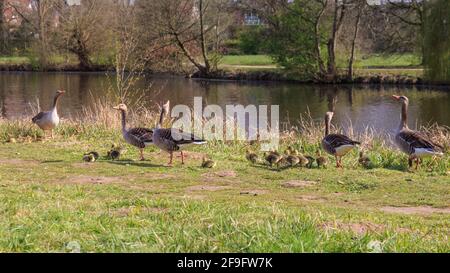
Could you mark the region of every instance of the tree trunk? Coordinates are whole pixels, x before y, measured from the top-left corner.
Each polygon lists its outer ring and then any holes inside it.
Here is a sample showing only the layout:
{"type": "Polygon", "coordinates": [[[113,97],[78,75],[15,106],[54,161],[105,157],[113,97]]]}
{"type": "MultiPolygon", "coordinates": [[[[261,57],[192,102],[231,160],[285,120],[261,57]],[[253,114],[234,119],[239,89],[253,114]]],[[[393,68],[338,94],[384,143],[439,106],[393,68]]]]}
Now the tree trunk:
{"type": "Polygon", "coordinates": [[[326,2],[325,4],[319,13],[316,18],[315,25],[315,35],[314,39],[315,45],[315,53],[317,60],[319,69],[320,77],[323,77],[326,73],[325,65],[321,55],[320,40],[320,21],[322,17],[326,7],[326,2]]]}
{"type": "Polygon", "coordinates": [[[42,0],[37,2],[37,8],[38,17],[39,43],[39,60],[41,67],[41,69],[46,69],[48,65],[48,51],[46,33],[47,29],[46,28],[46,9],[42,0]]]}
{"type": "Polygon", "coordinates": [[[200,30],[200,34],[201,46],[202,54],[204,61],[205,66],[204,67],[207,76],[209,74],[210,70],[210,65],[209,60],[207,54],[206,44],[205,39],[205,32],[203,18],[204,17],[203,0],[199,0],[199,10],[200,30]]]}
{"type": "Polygon", "coordinates": [[[339,0],[335,0],[335,2],[332,31],[331,36],[327,43],[328,55],[328,76],[333,79],[335,79],[337,74],[336,65],[336,45],[337,35],[339,31],[342,24],[342,21],[346,12],[346,1],[344,0],[341,5],[339,0]]]}
{"type": "Polygon", "coordinates": [[[0,54],[2,54],[6,53],[6,29],[4,15],[4,0],[0,1],[0,44],[1,42],[0,49],[0,54]]]}
{"type": "Polygon", "coordinates": [[[358,10],[357,19],[356,17],[354,36],[353,34],[352,41],[351,52],[349,60],[348,71],[348,78],[350,81],[353,80],[353,65],[355,57],[355,54],[356,42],[359,30],[359,26],[361,19],[362,11],[363,7],[361,6],[364,4],[360,3],[358,10]]]}

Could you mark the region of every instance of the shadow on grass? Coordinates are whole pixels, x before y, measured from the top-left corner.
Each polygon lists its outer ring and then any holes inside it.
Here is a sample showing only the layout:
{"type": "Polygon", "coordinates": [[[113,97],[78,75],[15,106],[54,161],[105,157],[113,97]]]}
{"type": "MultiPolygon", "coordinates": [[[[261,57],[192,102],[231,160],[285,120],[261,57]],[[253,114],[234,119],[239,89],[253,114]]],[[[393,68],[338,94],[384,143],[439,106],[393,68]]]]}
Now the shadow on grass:
{"type": "Polygon", "coordinates": [[[158,165],[154,164],[144,161],[139,161],[121,160],[118,160],[114,161],[106,161],[107,163],[115,165],[124,166],[131,166],[140,167],[151,168],[155,168],[166,167],[163,165],[158,165]]]}
{"type": "Polygon", "coordinates": [[[65,161],[61,160],[51,160],[49,161],[42,161],[41,164],[51,164],[62,163],[65,161]]]}

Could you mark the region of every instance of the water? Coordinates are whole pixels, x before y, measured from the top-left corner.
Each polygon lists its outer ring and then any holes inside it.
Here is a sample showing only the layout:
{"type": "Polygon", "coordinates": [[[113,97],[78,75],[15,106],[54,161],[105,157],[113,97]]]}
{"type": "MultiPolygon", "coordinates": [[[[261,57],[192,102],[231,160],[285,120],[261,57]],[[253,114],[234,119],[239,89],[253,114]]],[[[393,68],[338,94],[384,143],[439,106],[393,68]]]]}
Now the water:
{"type": "MultiPolygon", "coordinates": [[[[143,98],[147,103],[147,107],[156,107],[155,103],[170,99],[172,106],[178,104],[186,104],[192,107],[194,96],[203,96],[205,104],[218,104],[225,109],[225,105],[231,104],[280,105],[281,121],[290,121],[295,124],[301,114],[309,112],[313,118],[318,120],[323,118],[325,112],[330,110],[333,101],[336,101],[334,123],[347,129],[350,124],[357,131],[362,131],[367,125],[380,132],[389,132],[398,127],[400,116],[400,105],[391,99],[392,94],[407,95],[410,99],[409,124],[413,128],[419,125],[424,125],[436,122],[441,125],[450,126],[450,87],[422,88],[411,87],[401,88],[389,86],[354,86],[308,85],[275,82],[267,83],[232,82],[191,80],[177,77],[156,77],[142,80],[137,84],[142,88],[151,86],[143,98]]],[[[105,95],[110,79],[103,73],[28,73],[0,72],[0,108],[2,118],[13,119],[31,116],[31,110],[30,105],[39,100],[42,109],[48,109],[51,105],[54,93],[58,89],[63,89],[67,91],[61,102],[60,113],[62,117],[71,118],[80,117],[82,105],[90,106],[93,102],[93,98],[105,95]]]]}

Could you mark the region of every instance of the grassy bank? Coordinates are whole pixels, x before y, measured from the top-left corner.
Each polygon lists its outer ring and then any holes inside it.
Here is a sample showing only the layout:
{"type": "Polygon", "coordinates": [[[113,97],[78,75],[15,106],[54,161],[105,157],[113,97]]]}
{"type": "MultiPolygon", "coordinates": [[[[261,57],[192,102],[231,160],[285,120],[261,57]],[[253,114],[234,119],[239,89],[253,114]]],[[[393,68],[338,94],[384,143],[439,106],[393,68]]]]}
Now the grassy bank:
{"type": "MultiPolygon", "coordinates": [[[[357,165],[357,151],[344,158],[345,170],[337,170],[330,164],[327,169],[286,168],[280,171],[261,164],[253,165],[245,161],[245,149],[258,150],[258,144],[251,146],[245,143],[227,143],[215,142],[189,151],[186,165],[175,164],[173,168],[164,167],[169,157],[152,146],[146,150],[147,162],[136,161],[138,154],[137,150],[123,143],[118,130],[118,118],[98,118],[85,123],[64,121],[58,130],[56,140],[41,141],[41,132],[27,122],[0,122],[0,219],[0,252],[19,251],[41,251],[64,252],[77,251],[80,245],[80,252],[280,252],[449,252],[450,190],[449,156],[434,164],[427,160],[421,170],[412,172],[407,170],[406,157],[391,149],[369,134],[358,136],[364,143],[373,164],[369,170],[357,165]],[[112,161],[103,157],[95,163],[82,163],[82,153],[94,150],[104,155],[113,143],[121,143],[127,150],[120,160],[112,161]],[[206,153],[218,163],[216,169],[202,169],[199,164],[206,153]]],[[[281,151],[289,145],[304,149],[306,154],[313,154],[317,148],[321,125],[305,123],[298,128],[302,135],[283,134],[281,151]]],[[[450,138],[448,130],[440,129],[433,132],[434,137],[448,147],[450,138]]]]}
{"type": "MultiPolygon", "coordinates": [[[[354,64],[354,68],[374,68],[376,67],[381,68],[416,67],[420,66],[421,60],[417,55],[411,54],[393,54],[391,55],[382,55],[358,56],[354,64]]],[[[224,56],[222,60],[222,65],[233,66],[272,66],[277,65],[270,56],[266,55],[230,55],[228,56],[224,56]]],[[[346,68],[347,64],[347,60],[338,60],[338,67],[342,68],[346,68]]]]}

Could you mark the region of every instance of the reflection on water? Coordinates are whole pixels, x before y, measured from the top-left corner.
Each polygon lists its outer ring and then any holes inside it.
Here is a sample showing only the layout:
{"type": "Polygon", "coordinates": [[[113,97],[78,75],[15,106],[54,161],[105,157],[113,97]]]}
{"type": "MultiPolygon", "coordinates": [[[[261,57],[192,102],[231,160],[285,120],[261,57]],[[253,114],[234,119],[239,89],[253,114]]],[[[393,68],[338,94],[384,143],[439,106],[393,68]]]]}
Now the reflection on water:
{"type": "MultiPolygon", "coordinates": [[[[177,77],[167,78],[159,78],[143,79],[138,83],[141,89],[151,86],[144,96],[148,107],[155,107],[155,103],[170,99],[172,105],[185,104],[192,106],[195,95],[203,97],[205,104],[217,104],[223,107],[228,104],[280,105],[281,120],[295,122],[301,114],[309,112],[314,119],[321,119],[326,111],[332,109],[335,100],[335,123],[347,128],[351,123],[357,132],[363,130],[366,126],[370,126],[380,132],[388,132],[397,127],[399,123],[400,105],[391,99],[391,95],[398,94],[409,96],[411,102],[409,124],[414,128],[418,125],[436,122],[442,125],[450,126],[450,88],[401,88],[390,86],[342,86],[322,85],[318,86],[271,82],[263,83],[208,81],[191,80],[177,77]]],[[[45,109],[50,107],[53,95],[57,89],[64,89],[68,91],[66,95],[61,102],[61,116],[75,118],[80,115],[82,105],[90,106],[94,98],[104,96],[108,85],[109,79],[102,73],[14,73],[0,72],[0,108],[2,117],[10,119],[27,116],[31,111],[29,105],[39,100],[41,106],[45,109]]]]}

